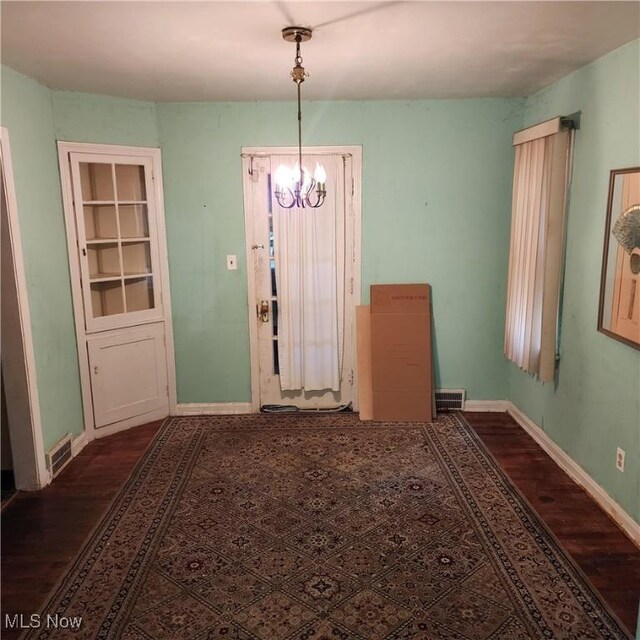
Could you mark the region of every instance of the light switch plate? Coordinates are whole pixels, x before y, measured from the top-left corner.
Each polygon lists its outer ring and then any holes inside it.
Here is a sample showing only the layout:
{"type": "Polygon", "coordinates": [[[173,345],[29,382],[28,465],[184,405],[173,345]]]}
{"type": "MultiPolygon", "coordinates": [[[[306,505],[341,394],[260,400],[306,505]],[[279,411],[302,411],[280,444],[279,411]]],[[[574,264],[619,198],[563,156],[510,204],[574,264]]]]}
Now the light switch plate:
{"type": "Polygon", "coordinates": [[[237,268],[237,260],[235,255],[228,255],[226,256],[227,264],[227,269],[230,270],[236,270],[237,268]]]}

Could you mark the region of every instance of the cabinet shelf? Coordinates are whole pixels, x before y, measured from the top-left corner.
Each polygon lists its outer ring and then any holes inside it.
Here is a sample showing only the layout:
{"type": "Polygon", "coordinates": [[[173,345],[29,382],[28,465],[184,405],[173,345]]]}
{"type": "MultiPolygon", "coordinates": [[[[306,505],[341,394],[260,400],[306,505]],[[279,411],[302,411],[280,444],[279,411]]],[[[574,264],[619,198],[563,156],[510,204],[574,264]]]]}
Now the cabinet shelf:
{"type": "MultiPolygon", "coordinates": [[[[87,238],[87,245],[112,244],[117,243],[119,239],[115,237],[111,238],[87,238]]],[[[141,242],[150,242],[151,238],[149,237],[123,237],[120,239],[123,244],[141,242]]]]}
{"type": "Polygon", "coordinates": [[[95,274],[90,277],[90,283],[117,281],[122,279],[127,280],[147,278],[151,278],[153,274],[149,272],[128,272],[123,274],[107,273],[99,273],[95,274]]]}
{"type": "Polygon", "coordinates": [[[90,283],[115,281],[120,280],[122,276],[118,273],[111,273],[99,272],[91,275],[90,279],[90,283]]]}
{"type": "Polygon", "coordinates": [[[158,281],[156,270],[156,231],[150,221],[154,213],[153,200],[147,198],[147,173],[144,164],[123,164],[116,162],[79,162],[75,176],[79,178],[79,187],[75,192],[77,216],[85,224],[78,227],[85,235],[79,238],[79,246],[86,285],[83,289],[86,309],[92,316],[87,325],[101,326],[123,324],[123,319],[109,321],[108,316],[145,312],[149,315],[156,313],[157,305],[155,287],[158,281]]]}
{"type": "Polygon", "coordinates": [[[106,206],[125,205],[146,205],[148,200],[117,200],[119,201],[111,200],[84,200],[82,205],[89,206],[106,206]]]}

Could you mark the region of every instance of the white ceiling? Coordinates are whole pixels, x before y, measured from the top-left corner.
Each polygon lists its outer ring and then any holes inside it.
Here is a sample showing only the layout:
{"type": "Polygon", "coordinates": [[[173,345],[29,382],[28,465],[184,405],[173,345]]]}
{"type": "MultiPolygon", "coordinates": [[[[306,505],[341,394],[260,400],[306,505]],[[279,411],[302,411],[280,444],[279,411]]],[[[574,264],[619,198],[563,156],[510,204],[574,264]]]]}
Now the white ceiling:
{"type": "Polygon", "coordinates": [[[304,99],[399,99],[500,96],[526,96],[640,35],[640,2],[452,2],[353,2],[309,1],[305,2],[247,1],[218,2],[164,1],[122,2],[112,1],[67,2],[2,2],[2,63],[55,88],[161,101],[222,100],[287,100],[295,97],[295,88],[288,74],[293,63],[294,45],[281,39],[280,29],[291,24],[314,27],[313,39],[301,47],[309,78],[302,87],[304,99]]]}

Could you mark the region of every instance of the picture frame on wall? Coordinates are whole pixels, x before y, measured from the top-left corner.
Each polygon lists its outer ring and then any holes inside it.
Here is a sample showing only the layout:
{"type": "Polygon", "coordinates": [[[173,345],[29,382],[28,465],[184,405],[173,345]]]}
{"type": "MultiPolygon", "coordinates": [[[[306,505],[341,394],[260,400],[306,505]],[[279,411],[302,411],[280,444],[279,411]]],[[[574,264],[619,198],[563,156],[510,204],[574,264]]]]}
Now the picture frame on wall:
{"type": "Polygon", "coordinates": [[[615,169],[610,172],[604,240],[598,320],[598,331],[614,339],[640,350],[640,166],[631,168],[615,169]]]}

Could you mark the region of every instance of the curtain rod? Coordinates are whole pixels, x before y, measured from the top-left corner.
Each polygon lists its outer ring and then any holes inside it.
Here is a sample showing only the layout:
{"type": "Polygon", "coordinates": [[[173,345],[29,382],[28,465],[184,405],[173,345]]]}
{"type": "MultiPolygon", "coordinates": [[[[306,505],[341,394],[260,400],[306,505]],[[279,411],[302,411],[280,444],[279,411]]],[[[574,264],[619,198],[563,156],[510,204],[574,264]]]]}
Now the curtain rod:
{"type": "MultiPolygon", "coordinates": [[[[242,158],[252,158],[271,157],[275,155],[282,155],[286,156],[291,155],[296,155],[296,152],[282,153],[269,153],[260,152],[256,153],[242,153],[240,154],[242,158]]],[[[309,152],[305,155],[314,156],[340,156],[344,159],[345,158],[351,158],[353,154],[349,153],[344,154],[333,152],[309,152]]]]}
{"type": "MultiPolygon", "coordinates": [[[[250,160],[250,165],[247,170],[250,176],[254,176],[253,162],[254,158],[270,158],[273,156],[278,155],[282,156],[295,155],[295,152],[287,153],[271,153],[260,152],[256,153],[240,153],[241,158],[250,160]]],[[[307,156],[341,156],[344,164],[347,158],[353,158],[351,153],[342,154],[333,152],[320,152],[316,153],[312,152],[307,154],[307,156]]]]}
{"type": "Polygon", "coordinates": [[[567,116],[558,116],[532,126],[519,130],[513,134],[513,145],[515,146],[529,142],[533,140],[553,135],[567,129],[574,130],[580,129],[580,118],[581,112],[576,112],[567,116]]]}
{"type": "Polygon", "coordinates": [[[569,115],[560,117],[560,122],[562,127],[565,128],[578,130],[580,129],[580,125],[581,111],[578,111],[569,115]]]}

